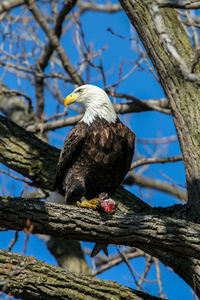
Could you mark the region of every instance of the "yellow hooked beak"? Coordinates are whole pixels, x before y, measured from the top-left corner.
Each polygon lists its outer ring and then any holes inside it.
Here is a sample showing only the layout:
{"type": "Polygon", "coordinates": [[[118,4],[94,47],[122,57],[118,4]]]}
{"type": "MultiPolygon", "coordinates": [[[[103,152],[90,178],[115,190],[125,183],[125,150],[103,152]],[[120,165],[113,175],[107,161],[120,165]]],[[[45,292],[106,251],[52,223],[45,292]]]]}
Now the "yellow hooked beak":
{"type": "Polygon", "coordinates": [[[76,101],[76,100],[79,96],[79,95],[73,92],[67,96],[64,100],[64,106],[67,106],[76,101]]]}

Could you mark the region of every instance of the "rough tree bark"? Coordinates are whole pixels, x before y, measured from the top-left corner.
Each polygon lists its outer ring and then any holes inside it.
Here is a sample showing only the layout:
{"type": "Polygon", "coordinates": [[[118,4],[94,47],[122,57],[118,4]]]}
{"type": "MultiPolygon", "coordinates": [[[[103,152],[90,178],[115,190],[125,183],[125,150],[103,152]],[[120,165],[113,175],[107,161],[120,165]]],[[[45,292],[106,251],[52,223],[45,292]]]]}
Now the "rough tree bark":
{"type": "MultiPolygon", "coordinates": [[[[146,50],[159,76],[160,82],[165,92],[171,108],[171,112],[177,132],[183,155],[183,159],[185,167],[188,191],[188,214],[193,213],[199,220],[200,212],[200,140],[199,136],[200,122],[200,103],[199,98],[200,96],[199,87],[196,83],[185,80],[184,76],[181,72],[179,66],[172,56],[168,52],[165,46],[160,39],[153,19],[151,15],[152,5],[153,1],[127,0],[120,0],[121,5],[128,16],[131,22],[137,31],[146,50]]],[[[189,69],[191,69],[194,56],[194,51],[190,41],[177,17],[175,10],[167,8],[160,9],[165,26],[166,31],[170,39],[173,40],[173,45],[181,56],[185,61],[189,69]]]]}
{"type": "Polygon", "coordinates": [[[72,299],[76,300],[81,299],[89,300],[96,299],[120,299],[147,300],[162,299],[156,297],[150,296],[144,293],[140,292],[121,286],[115,282],[96,279],[89,276],[78,276],[72,273],[68,272],[61,268],[51,266],[32,257],[26,257],[6,251],[0,250],[0,277],[1,285],[4,284],[4,292],[9,293],[18,298],[36,300],[40,299],[43,300],[57,300],[72,299]]]}
{"type": "Polygon", "coordinates": [[[57,236],[61,236],[67,239],[73,238],[79,240],[108,244],[112,244],[132,246],[142,249],[150,248],[152,254],[158,247],[164,251],[171,251],[175,254],[180,254],[186,257],[192,257],[200,259],[200,225],[187,221],[163,216],[137,213],[132,214],[128,213],[117,212],[113,215],[109,215],[94,211],[74,206],[67,206],[46,203],[33,199],[24,200],[23,198],[0,197],[0,226],[11,229],[22,230],[26,227],[26,222],[29,218],[34,227],[32,233],[48,234],[57,236]]]}

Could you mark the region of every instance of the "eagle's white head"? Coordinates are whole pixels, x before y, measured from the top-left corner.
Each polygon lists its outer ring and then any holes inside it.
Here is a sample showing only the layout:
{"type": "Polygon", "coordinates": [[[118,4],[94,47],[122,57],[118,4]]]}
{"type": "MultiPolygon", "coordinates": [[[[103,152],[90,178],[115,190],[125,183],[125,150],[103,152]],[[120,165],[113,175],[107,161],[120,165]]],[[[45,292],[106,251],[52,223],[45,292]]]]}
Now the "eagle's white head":
{"type": "Polygon", "coordinates": [[[103,118],[110,123],[115,123],[117,116],[115,112],[114,108],[108,96],[104,90],[96,86],[87,84],[81,86],[77,88],[69,95],[65,98],[64,103],[65,106],[69,105],[74,102],[79,103],[83,105],[85,109],[85,113],[82,119],[81,120],[89,125],[94,121],[96,117],[103,118]]]}

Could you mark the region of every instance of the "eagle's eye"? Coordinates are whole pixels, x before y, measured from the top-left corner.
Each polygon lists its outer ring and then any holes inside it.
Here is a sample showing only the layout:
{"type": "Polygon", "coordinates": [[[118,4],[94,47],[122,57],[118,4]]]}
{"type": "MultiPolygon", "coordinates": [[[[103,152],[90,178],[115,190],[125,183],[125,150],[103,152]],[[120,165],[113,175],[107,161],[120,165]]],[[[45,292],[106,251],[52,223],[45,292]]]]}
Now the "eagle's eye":
{"type": "Polygon", "coordinates": [[[83,89],[79,89],[77,92],[81,95],[83,93],[83,89]]]}

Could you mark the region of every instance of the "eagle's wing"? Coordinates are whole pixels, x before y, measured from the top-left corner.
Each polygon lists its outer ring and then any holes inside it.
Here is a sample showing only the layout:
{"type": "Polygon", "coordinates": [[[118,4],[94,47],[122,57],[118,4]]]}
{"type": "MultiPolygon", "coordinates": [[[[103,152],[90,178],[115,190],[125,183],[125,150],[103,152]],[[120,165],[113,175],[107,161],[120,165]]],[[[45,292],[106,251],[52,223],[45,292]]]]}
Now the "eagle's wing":
{"type": "Polygon", "coordinates": [[[85,139],[87,132],[87,126],[86,124],[81,122],[76,125],[69,133],[66,138],[62,149],[60,155],[57,167],[56,177],[55,179],[54,186],[53,190],[56,190],[59,185],[63,182],[63,178],[64,178],[70,165],[72,165],[75,158],[76,157],[78,156],[82,149],[83,144],[84,146],[85,139]]]}
{"type": "Polygon", "coordinates": [[[123,167],[121,170],[120,178],[119,180],[119,184],[121,183],[128,172],[130,168],[134,152],[135,146],[135,135],[128,127],[121,123],[121,125],[119,125],[120,131],[120,135],[124,138],[122,139],[123,149],[123,155],[124,157],[123,162],[123,167]]]}
{"type": "Polygon", "coordinates": [[[126,131],[127,140],[125,148],[126,149],[125,153],[126,151],[126,157],[125,172],[127,173],[129,171],[133,157],[134,152],[135,148],[135,134],[127,127],[126,126],[127,132],[126,131]]]}

